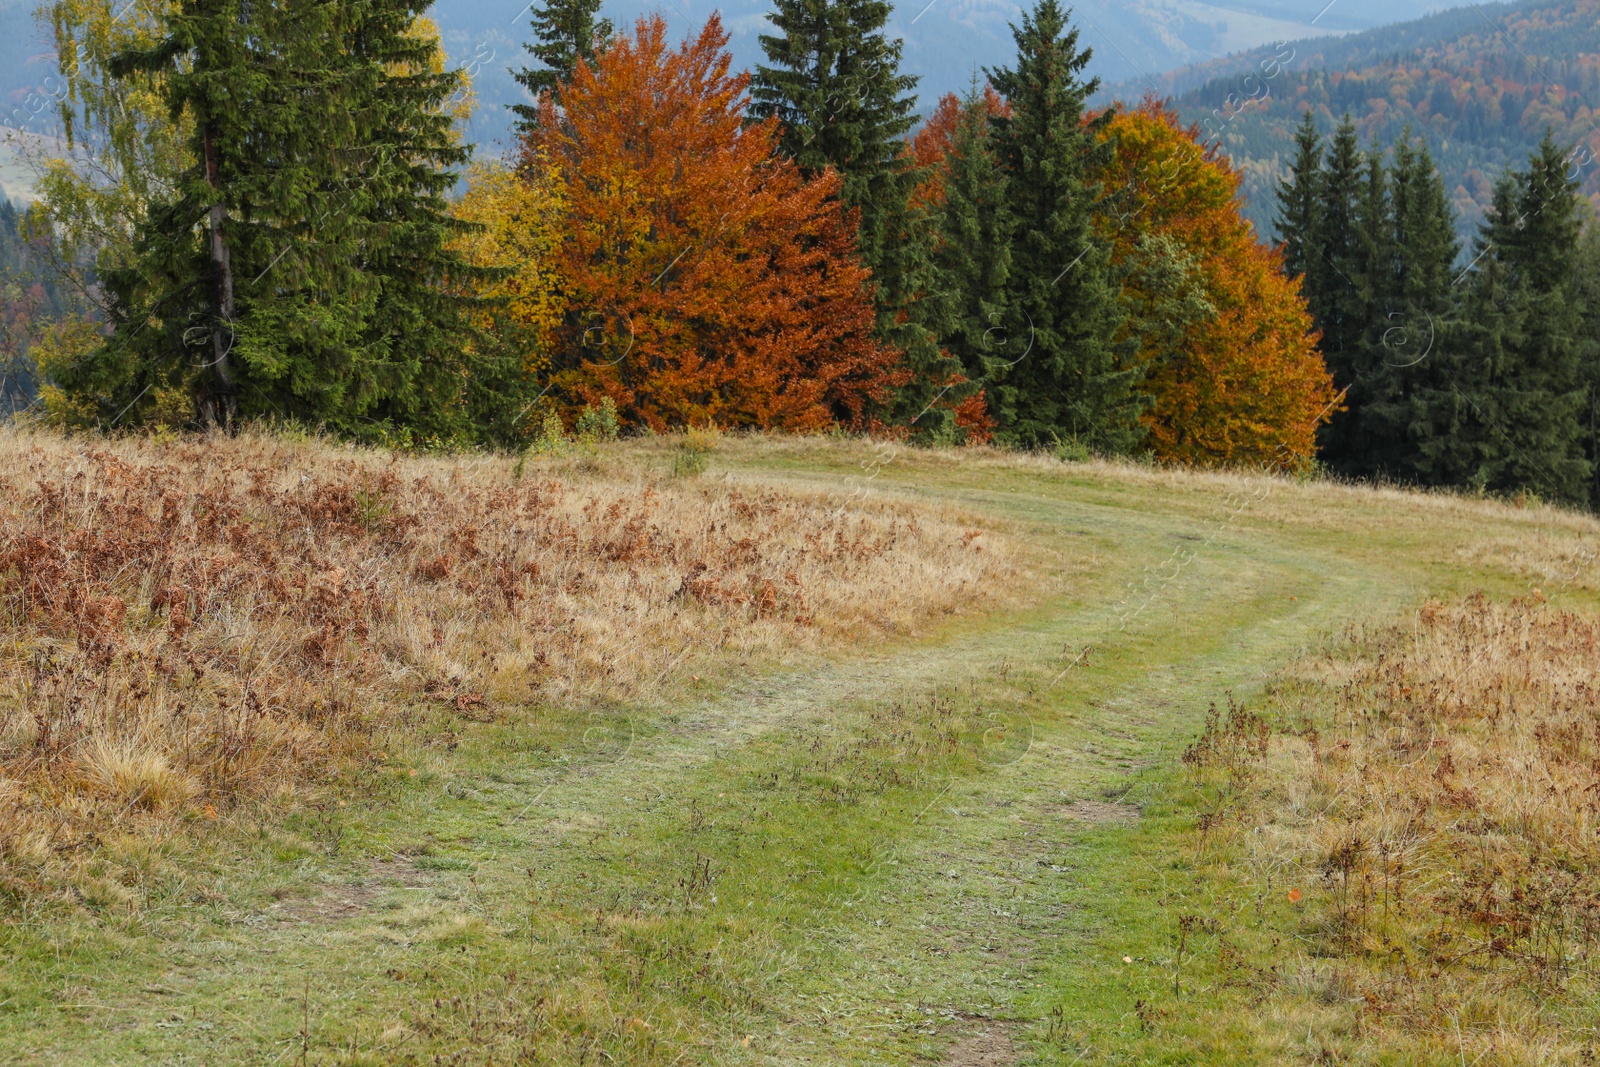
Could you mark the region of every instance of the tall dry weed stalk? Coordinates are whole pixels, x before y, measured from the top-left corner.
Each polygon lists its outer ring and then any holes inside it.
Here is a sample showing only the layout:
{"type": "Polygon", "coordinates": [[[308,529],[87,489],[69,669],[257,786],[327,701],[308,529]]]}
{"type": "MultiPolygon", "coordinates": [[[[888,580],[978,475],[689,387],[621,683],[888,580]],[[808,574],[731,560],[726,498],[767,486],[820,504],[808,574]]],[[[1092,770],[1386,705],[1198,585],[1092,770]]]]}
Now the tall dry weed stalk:
{"type": "Polygon", "coordinates": [[[535,708],[599,700],[650,701],[686,673],[908,632],[932,617],[964,610],[1014,582],[1003,537],[973,537],[955,517],[879,497],[846,502],[826,493],[664,478],[593,464],[557,472],[486,457],[435,459],[345,450],[260,436],[159,445],[146,441],[97,442],[10,430],[0,435],[0,602],[7,640],[0,650],[0,878],[14,896],[52,882],[50,871],[126,828],[214,818],[232,803],[339,781],[354,766],[382,757],[373,741],[404,708],[427,702],[469,719],[536,713],[535,708]]]}

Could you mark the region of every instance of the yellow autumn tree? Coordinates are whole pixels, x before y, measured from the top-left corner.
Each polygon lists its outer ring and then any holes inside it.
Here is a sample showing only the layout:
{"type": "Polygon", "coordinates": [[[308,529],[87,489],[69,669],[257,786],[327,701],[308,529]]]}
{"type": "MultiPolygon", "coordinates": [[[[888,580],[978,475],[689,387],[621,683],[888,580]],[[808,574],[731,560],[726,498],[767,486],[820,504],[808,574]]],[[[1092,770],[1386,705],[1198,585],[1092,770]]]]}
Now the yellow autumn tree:
{"type": "MultiPolygon", "coordinates": [[[[448,66],[447,52],[443,44],[441,31],[434,20],[425,16],[416,16],[405,33],[406,37],[434,45],[431,57],[425,69],[419,69],[410,64],[391,66],[392,71],[400,74],[417,73],[442,74],[448,66]]],[[[450,115],[456,124],[455,139],[459,141],[465,139],[465,128],[477,105],[477,96],[471,67],[458,69],[459,88],[446,102],[442,110],[450,115]]]]}
{"type": "Polygon", "coordinates": [[[1264,466],[1289,470],[1304,469],[1314,458],[1316,431],[1340,402],[1316,345],[1317,336],[1297,282],[1283,276],[1280,251],[1259,241],[1240,211],[1238,175],[1215,147],[1206,147],[1165,103],[1148,99],[1136,109],[1119,108],[1101,134],[1112,151],[1100,175],[1103,201],[1098,228],[1121,278],[1125,339],[1132,341],[1145,374],[1140,386],[1151,400],[1144,417],[1153,451],[1162,459],[1197,466],[1264,466]]]}
{"type": "Polygon", "coordinates": [[[480,324],[485,342],[499,347],[508,359],[514,359],[527,379],[537,379],[549,369],[550,335],[563,319],[565,303],[556,266],[566,208],[565,188],[559,170],[540,161],[514,169],[501,163],[477,164],[469,173],[469,188],[454,210],[459,219],[476,225],[458,239],[458,248],[473,266],[492,269],[497,275],[479,295],[491,298],[480,324]]]}

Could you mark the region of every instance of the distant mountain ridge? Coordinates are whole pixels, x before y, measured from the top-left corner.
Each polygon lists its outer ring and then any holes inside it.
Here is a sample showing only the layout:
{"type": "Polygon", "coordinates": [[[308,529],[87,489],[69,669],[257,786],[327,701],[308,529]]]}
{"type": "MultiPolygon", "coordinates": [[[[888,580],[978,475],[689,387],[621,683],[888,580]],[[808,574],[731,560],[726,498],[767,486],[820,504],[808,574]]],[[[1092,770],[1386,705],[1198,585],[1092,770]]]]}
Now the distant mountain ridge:
{"type": "MultiPolygon", "coordinates": [[[[1471,231],[1489,203],[1493,181],[1507,165],[1520,166],[1548,127],[1563,145],[1579,147],[1571,162],[1587,196],[1600,205],[1600,0],[1535,0],[1521,4],[1496,4],[1444,12],[1411,22],[1335,39],[1304,40],[1254,50],[1154,77],[1158,92],[1174,94],[1180,115],[1201,125],[1244,173],[1251,217],[1264,232],[1274,210],[1272,191],[1292,152],[1292,129],[1309,106],[1325,133],[1348,111],[1366,144],[1388,144],[1406,128],[1427,139],[1458,212],[1464,234],[1471,231]]],[[[1139,95],[1137,82],[1117,86],[1126,99],[1139,95]]]]}
{"type": "Polygon", "coordinates": [[[1279,43],[1288,42],[1298,49],[1300,66],[1342,69],[1366,64],[1383,55],[1409,52],[1462,36],[1495,18],[1517,10],[1519,4],[1508,2],[1472,5],[1429,12],[1413,19],[1374,27],[1363,27],[1360,31],[1298,39],[1289,38],[1174,69],[1155,75],[1148,82],[1129,78],[1108,85],[1103,95],[1126,97],[1153,87],[1160,95],[1178,96],[1217,80],[1231,77],[1276,54],[1279,43]]]}
{"type": "MultiPolygon", "coordinates": [[[[1080,42],[1095,51],[1089,72],[1107,82],[1138,78],[1283,38],[1350,32],[1446,6],[1437,0],[1339,0],[1329,7],[1326,0],[1080,0],[1074,6],[1074,22],[1081,30],[1080,42]]],[[[887,31],[903,41],[903,70],[922,79],[917,90],[919,110],[927,114],[945,92],[961,92],[983,68],[1009,64],[1015,50],[1009,27],[1029,4],[1011,0],[897,0],[887,31]]],[[[453,61],[470,64],[473,54],[495,53],[477,76],[481,108],[473,127],[473,137],[487,144],[506,135],[505,105],[523,98],[504,68],[526,62],[521,46],[527,35],[526,0],[438,0],[432,13],[441,26],[453,61]]],[[[721,12],[736,67],[750,69],[764,61],[758,37],[769,30],[770,0],[607,0],[600,13],[622,28],[646,12],[661,11],[675,36],[695,31],[714,10],[721,12]]]]}
{"type": "MultiPolygon", "coordinates": [[[[1356,31],[1444,6],[1437,0],[1294,0],[1078,0],[1075,21],[1081,28],[1081,43],[1095,50],[1090,72],[1109,82],[1159,80],[1163,72],[1276,40],[1356,31]]],[[[923,79],[917,91],[921,111],[929,112],[943,93],[962,90],[982,67],[1009,64],[1014,51],[1008,24],[1019,21],[1023,5],[1016,0],[902,0],[890,19],[889,32],[903,41],[905,71],[923,79]]],[[[510,137],[509,105],[525,98],[508,71],[528,61],[522,46],[529,34],[527,0],[438,0],[428,14],[439,24],[450,60],[472,72],[479,106],[468,135],[491,154],[510,137]]],[[[27,124],[41,133],[35,109],[53,99],[55,67],[51,44],[33,16],[38,0],[0,0],[0,114],[5,125],[27,124]]],[[[607,0],[601,13],[624,28],[645,12],[661,10],[676,37],[698,29],[714,10],[721,10],[737,69],[763,61],[758,37],[767,30],[768,0],[607,0]]]]}
{"type": "MultiPolygon", "coordinates": [[[[1297,17],[1291,3],[1237,4],[1184,0],[1091,0],[1078,4],[1075,18],[1085,43],[1094,49],[1093,71],[1105,79],[1122,79],[1145,70],[1161,70],[1232,51],[1284,35],[1299,36],[1318,30],[1307,21],[1316,9],[1297,17]]],[[[1023,6],[1015,0],[905,0],[896,3],[887,31],[902,40],[904,70],[921,78],[917,91],[919,110],[930,112],[942,94],[962,91],[983,68],[1009,64],[1015,49],[1008,24],[1019,21],[1023,6]]],[[[472,126],[472,137],[487,147],[508,137],[507,105],[525,98],[506,70],[528,62],[522,47],[528,33],[527,0],[438,0],[431,14],[441,26],[452,61],[473,67],[480,105],[472,126]]],[[[713,12],[720,12],[737,68],[751,69],[765,60],[758,38],[769,30],[770,0],[607,0],[600,12],[620,27],[628,27],[643,14],[659,11],[668,21],[669,32],[680,37],[698,29],[713,12]]],[[[1408,7],[1421,7],[1419,0],[1402,0],[1408,7]]],[[[1329,33],[1343,25],[1330,22],[1329,33]]]]}

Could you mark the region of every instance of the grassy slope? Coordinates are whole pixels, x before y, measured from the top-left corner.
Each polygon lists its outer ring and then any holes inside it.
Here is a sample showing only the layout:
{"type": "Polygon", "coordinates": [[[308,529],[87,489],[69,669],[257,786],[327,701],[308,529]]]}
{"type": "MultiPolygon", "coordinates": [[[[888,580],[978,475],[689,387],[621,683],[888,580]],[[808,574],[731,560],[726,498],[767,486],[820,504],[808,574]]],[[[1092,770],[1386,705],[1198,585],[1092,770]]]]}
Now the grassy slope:
{"type": "MultiPolygon", "coordinates": [[[[1012,1020],[1017,1051],[1046,1063],[1110,1062],[1142,1040],[1134,1003],[1169,977],[1121,961],[1154,959],[1170,936],[1162,797],[1173,757],[1213,701],[1250,692],[1271,672],[1352,619],[1392,613],[1432,593],[1522,592],[1542,579],[1474,547],[1497,540],[1560,556],[1595,524],[1557,513],[1326,486],[1000,459],[873,451],[850,443],[733,443],[715,457],[711,475],[953,499],[1019,531],[1062,576],[1062,591],[1025,612],[961,625],[918,647],[863,649],[860,658],[769,677],[704,679],[667,713],[572,724],[549,760],[550,738],[515,724],[485,726],[447,747],[395,751],[387,803],[363,803],[220,837],[214,862],[133,918],[68,929],[41,919],[11,925],[0,1005],[0,1046],[9,1062],[399,1063],[582,1062],[885,1063],[936,1057],[964,1032],[1012,1020]],[[1143,802],[1153,820],[1127,819],[1143,802]]],[[[637,445],[623,462],[662,463],[659,446],[637,445]]],[[[1237,1062],[1222,1033],[1209,1055],[1237,1062]]]]}

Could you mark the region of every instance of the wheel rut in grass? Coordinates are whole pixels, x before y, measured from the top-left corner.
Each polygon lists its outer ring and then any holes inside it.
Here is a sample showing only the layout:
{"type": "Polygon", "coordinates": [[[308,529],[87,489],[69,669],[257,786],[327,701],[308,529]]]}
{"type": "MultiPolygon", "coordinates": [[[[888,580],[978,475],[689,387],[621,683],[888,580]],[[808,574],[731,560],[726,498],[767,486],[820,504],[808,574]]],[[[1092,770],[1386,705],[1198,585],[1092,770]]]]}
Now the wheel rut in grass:
{"type": "MultiPolygon", "coordinates": [[[[585,933],[563,928],[544,937],[569,940],[577,959],[599,950],[611,913],[628,923],[635,901],[659,900],[675,869],[687,900],[697,891],[688,864],[716,831],[715,801],[761,762],[763,751],[817,736],[849,709],[990,681],[1006,661],[1034,674],[1043,694],[1027,756],[974,777],[929,785],[914,811],[862,829],[859,873],[784,912],[777,929],[760,931],[776,967],[757,983],[773,993],[753,1019],[728,1010],[728,1029],[769,1029],[756,1043],[783,1064],[897,1061],[1010,1062],[1022,1031],[1009,1020],[972,1035],[971,1019],[1013,1020],[1039,958],[1068,950],[1082,932],[1070,902],[1078,838],[1136,821],[1140,797],[1128,793],[1126,779],[1141,767],[1171,758],[1207,703],[1259,680],[1324,631],[1383,599],[1369,575],[1332,568],[1267,543],[1217,545],[1212,558],[1146,599],[1141,620],[1121,626],[1117,601],[1067,604],[887,656],[766,675],[640,724],[614,758],[576,764],[559,779],[494,790],[474,781],[474,824],[499,829],[455,845],[471,876],[444,872],[428,894],[443,906],[508,929],[525,921],[527,895],[547,893],[553,911],[589,914],[585,933]],[[1075,651],[1087,644],[1096,651],[1074,666],[1075,651]],[[1286,590],[1315,591],[1290,604],[1286,590]]],[[[726,863],[699,893],[730,895],[751,859],[726,863]]],[[[356,936],[338,942],[357,954],[368,950],[356,936]]],[[[1140,531],[1153,542],[1170,530],[1140,531]]]]}
{"type": "MultiPolygon", "coordinates": [[[[975,1015],[1014,1020],[1034,982],[1037,961],[1074,951],[1086,932],[1072,901],[1081,883],[1078,843],[1089,836],[1124,833],[1138,822],[1142,785],[1130,789],[1131,774],[1174,758],[1209,703],[1245,693],[1327,631],[1402,594],[1368,574],[1345,570],[1330,574],[1300,565],[1280,570],[1261,595],[1263,603],[1288,602],[1271,590],[1286,580],[1303,593],[1290,610],[1256,610],[1238,583],[1220,581],[1209,589],[1218,604],[1234,604],[1235,610],[1197,621],[1188,639],[1157,642],[1175,650],[1167,660],[1151,653],[1143,664],[1117,664],[1109,656],[1060,696],[1061,715],[1041,727],[1029,757],[978,779],[959,782],[932,805],[915,832],[895,842],[889,874],[855,910],[812,932],[817,940],[835,943],[846,970],[830,984],[854,993],[795,997],[790,1005],[795,1031],[829,1050],[817,1055],[796,1035],[790,1062],[855,1062],[851,1047],[876,1045],[885,1012],[902,1034],[933,1031],[947,1043],[960,1029],[934,1024],[919,1032],[923,1019],[975,1015]],[[1323,596],[1305,596],[1302,581],[1316,578],[1323,596]]],[[[945,1056],[968,1053],[962,1036],[945,1056]]]]}
{"type": "MultiPolygon", "coordinates": [[[[226,927],[236,949],[208,954],[178,939],[160,950],[191,1012],[232,1020],[238,1002],[255,1003],[249,1024],[219,1022],[238,1049],[214,1063],[268,1061],[304,1026],[380,1062],[426,1032],[428,1054],[482,1063],[514,1035],[481,1021],[543,997],[570,1004],[598,981],[616,1002],[616,1055],[655,1034],[684,1062],[1007,1064],[1029,1047],[1026,997],[1040,959],[1071,950],[1084,933],[1071,896],[1080,875],[1078,842],[1134,824],[1143,798],[1128,785],[1141,768],[1171,759],[1209,702],[1257,681],[1322,633],[1401,595],[1375,576],[1246,532],[1226,530],[1176,573],[1155,572],[1195,522],[1167,515],[1114,514],[1109,508],[1034,504],[1030,522],[1116,541],[1092,588],[1023,615],[994,618],[934,643],[750,678],[710,698],[607,722],[592,745],[555,773],[514,753],[441,758],[443,789],[403,797],[391,835],[428,839],[439,854],[390,856],[318,905],[282,905],[295,922],[273,923],[268,912],[226,927]],[[753,792],[769,769],[790,770],[795,745],[835,743],[829,731],[875,707],[956,689],[980,699],[1003,683],[1031,699],[1027,753],[967,775],[909,785],[903,807],[845,800],[822,805],[753,792]],[[742,884],[771,895],[744,919],[742,884]],[[383,868],[417,870],[418,858],[429,862],[420,877],[380,877],[383,868]],[[500,989],[533,971],[546,985],[500,989]],[[701,856],[715,856],[716,870],[697,881],[701,856]]],[[[170,1058],[193,1053],[180,1028],[150,1035],[151,1047],[170,1058]]],[[[158,1010],[147,996],[124,990],[116,1026],[158,1010]]]]}

